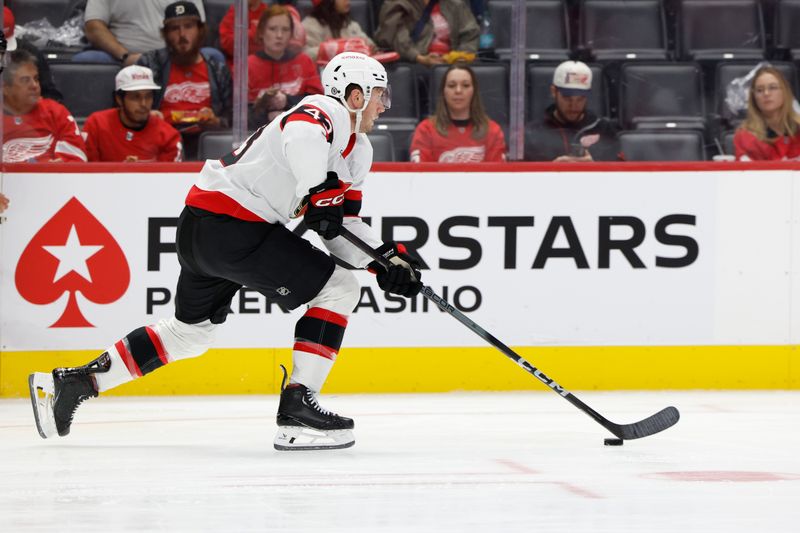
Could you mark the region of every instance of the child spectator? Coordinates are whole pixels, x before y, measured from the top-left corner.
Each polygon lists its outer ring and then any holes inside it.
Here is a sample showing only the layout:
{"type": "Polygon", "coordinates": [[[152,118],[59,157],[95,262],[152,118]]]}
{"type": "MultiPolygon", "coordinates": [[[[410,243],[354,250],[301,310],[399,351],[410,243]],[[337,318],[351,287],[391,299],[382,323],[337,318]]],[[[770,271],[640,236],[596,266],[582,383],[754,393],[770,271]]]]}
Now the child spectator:
{"type": "Polygon", "coordinates": [[[184,140],[185,152],[194,157],[199,135],[202,131],[229,126],[232,112],[232,86],[231,75],[226,64],[213,55],[207,55],[201,47],[206,35],[206,26],[194,4],[183,0],[168,5],[165,11],[162,33],[166,47],[146,53],[139,59],[138,64],[150,68],[153,72],[155,84],[163,88],[155,93],[153,107],[161,112],[165,120],[179,130],[184,140]]]}
{"type": "Polygon", "coordinates": [[[479,36],[479,28],[469,6],[461,0],[384,0],[379,15],[379,26],[374,35],[377,45],[395,50],[404,61],[415,62],[427,66],[445,63],[443,56],[451,51],[477,52],[479,36]]]}
{"type": "Polygon", "coordinates": [[[38,71],[35,56],[24,50],[17,50],[6,55],[6,65],[2,75],[3,81],[4,114],[3,119],[3,162],[9,163],[22,162],[75,162],[86,161],[85,146],[77,124],[67,108],[55,101],[47,98],[42,98],[38,71]]]}
{"type": "Polygon", "coordinates": [[[248,101],[253,105],[250,115],[251,128],[267,123],[280,113],[298,102],[308,94],[322,94],[323,90],[316,66],[311,58],[304,53],[294,54],[287,50],[290,37],[293,32],[293,21],[289,11],[285,6],[273,5],[266,9],[259,20],[257,31],[262,43],[262,49],[248,58],[248,101]]]}
{"type": "Polygon", "coordinates": [[[368,49],[374,48],[374,44],[361,27],[358,22],[352,19],[350,15],[350,0],[312,0],[313,8],[309,16],[305,17],[302,22],[306,33],[306,42],[305,53],[316,61],[320,44],[329,39],[351,39],[355,38],[363,40],[368,49]]]}
{"type": "Polygon", "coordinates": [[[84,126],[84,133],[89,161],[128,162],[176,162],[182,160],[182,147],[180,134],[164,120],[151,113],[154,95],[161,87],[154,83],[152,71],[145,67],[134,65],[122,69],[116,76],[115,108],[95,112],[89,116],[84,126]]]}
{"type": "Polygon", "coordinates": [[[412,162],[472,163],[481,162],[505,162],[506,147],[503,132],[499,125],[488,117],[483,106],[476,77],[473,70],[469,66],[457,63],[449,67],[444,75],[434,115],[424,120],[416,129],[413,136],[410,149],[412,162]]]}
{"type": "MultiPolygon", "coordinates": [[[[248,0],[248,55],[254,54],[263,48],[257,31],[258,23],[261,16],[268,6],[261,0],[248,0]]],[[[230,68],[233,64],[235,11],[234,5],[231,5],[222,20],[219,27],[219,35],[220,47],[225,54],[230,68]]],[[[288,4],[284,6],[290,11],[293,22],[293,33],[289,43],[288,49],[294,52],[302,51],[306,43],[306,37],[305,30],[301,22],[301,16],[295,7],[288,4]]]]}
{"type": "Polygon", "coordinates": [[[744,121],[737,130],[734,137],[735,154],[738,160],[793,160],[800,159],[800,116],[794,107],[794,96],[787,80],[780,71],[772,67],[761,67],[753,78],[749,89],[747,115],[744,121]]]}

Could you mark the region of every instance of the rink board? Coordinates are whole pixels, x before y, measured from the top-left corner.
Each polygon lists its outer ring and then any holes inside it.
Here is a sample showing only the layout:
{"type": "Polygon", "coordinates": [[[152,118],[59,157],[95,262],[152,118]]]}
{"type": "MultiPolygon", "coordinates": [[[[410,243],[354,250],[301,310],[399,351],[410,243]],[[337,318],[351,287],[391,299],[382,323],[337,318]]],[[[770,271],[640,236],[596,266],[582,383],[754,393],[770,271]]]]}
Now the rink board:
{"type": "MultiPolygon", "coordinates": [[[[666,165],[496,165],[453,167],[378,165],[365,188],[363,212],[383,238],[412,241],[427,266],[423,280],[467,315],[568,388],[600,390],[678,388],[798,388],[800,265],[800,164],[784,164],[768,167],[739,163],[666,165]]],[[[141,165],[124,174],[114,165],[7,166],[1,189],[13,202],[0,231],[2,277],[0,291],[0,395],[15,396],[25,393],[25,377],[30,371],[83,362],[136,327],[170,316],[178,263],[172,248],[175,221],[199,165],[141,165]]],[[[371,392],[538,389],[541,385],[463,326],[419,297],[412,302],[383,295],[368,272],[356,271],[363,292],[326,391],[371,392]]],[[[233,313],[219,332],[215,349],[200,359],[180,362],[118,390],[122,394],[182,394],[276,392],[280,363],[289,364],[292,329],[302,310],[286,313],[251,291],[243,291],[232,303],[233,313]]]]}

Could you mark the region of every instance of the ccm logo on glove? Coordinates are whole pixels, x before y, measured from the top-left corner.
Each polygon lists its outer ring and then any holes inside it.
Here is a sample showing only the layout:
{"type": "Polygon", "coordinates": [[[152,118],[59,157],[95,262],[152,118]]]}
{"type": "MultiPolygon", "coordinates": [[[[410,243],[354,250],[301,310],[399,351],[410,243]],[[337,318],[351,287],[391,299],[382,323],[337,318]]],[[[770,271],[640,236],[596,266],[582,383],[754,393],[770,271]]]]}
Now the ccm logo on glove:
{"type": "Polygon", "coordinates": [[[304,220],[307,227],[316,232],[322,237],[329,240],[339,235],[343,223],[344,213],[343,205],[345,200],[345,194],[352,185],[339,180],[336,172],[328,172],[326,181],[311,189],[304,200],[305,210],[304,220]]]}

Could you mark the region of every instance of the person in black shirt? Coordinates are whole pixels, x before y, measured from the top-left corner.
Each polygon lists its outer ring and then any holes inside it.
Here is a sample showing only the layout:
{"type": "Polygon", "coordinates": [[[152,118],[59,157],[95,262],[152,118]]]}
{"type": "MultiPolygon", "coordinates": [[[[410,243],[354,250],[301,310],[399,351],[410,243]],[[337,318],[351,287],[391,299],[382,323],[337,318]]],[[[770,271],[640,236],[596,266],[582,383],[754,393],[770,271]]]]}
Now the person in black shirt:
{"type": "Polygon", "coordinates": [[[592,73],[588,66],[579,61],[567,61],[560,64],[555,70],[550,90],[555,102],[545,110],[544,117],[531,125],[526,132],[525,160],[532,161],[576,162],[605,161],[617,160],[616,129],[610,121],[604,118],[598,118],[591,110],[587,109],[587,98],[592,88],[592,73]]]}

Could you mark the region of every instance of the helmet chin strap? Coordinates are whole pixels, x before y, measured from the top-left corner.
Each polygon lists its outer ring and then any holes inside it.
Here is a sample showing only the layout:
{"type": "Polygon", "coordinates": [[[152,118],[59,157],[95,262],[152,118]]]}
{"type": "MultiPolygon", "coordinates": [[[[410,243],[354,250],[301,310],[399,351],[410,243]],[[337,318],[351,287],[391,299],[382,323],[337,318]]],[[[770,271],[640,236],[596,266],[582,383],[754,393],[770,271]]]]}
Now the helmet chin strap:
{"type": "Polygon", "coordinates": [[[362,120],[362,113],[368,102],[365,97],[364,103],[360,109],[352,109],[345,99],[340,99],[340,100],[348,111],[352,113],[355,113],[356,117],[355,125],[354,129],[354,133],[359,133],[362,120]]]}

